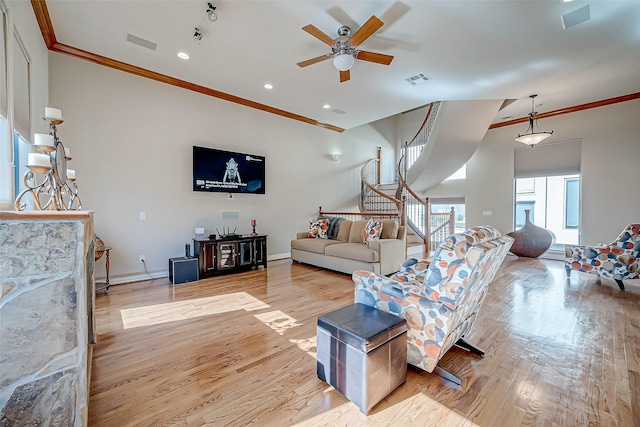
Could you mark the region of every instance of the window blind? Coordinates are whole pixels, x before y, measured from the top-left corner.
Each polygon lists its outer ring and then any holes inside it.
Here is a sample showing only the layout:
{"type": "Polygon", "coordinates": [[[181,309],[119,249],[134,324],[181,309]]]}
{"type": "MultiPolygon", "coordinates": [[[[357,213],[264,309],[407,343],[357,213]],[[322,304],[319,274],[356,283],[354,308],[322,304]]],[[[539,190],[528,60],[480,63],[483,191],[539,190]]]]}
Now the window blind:
{"type": "Polygon", "coordinates": [[[0,9],[0,115],[5,118],[7,118],[8,101],[7,90],[7,58],[6,39],[7,41],[6,31],[7,27],[6,22],[6,15],[2,9],[0,9]]]}
{"type": "Polygon", "coordinates": [[[30,77],[30,64],[27,54],[18,38],[16,33],[13,40],[14,69],[13,67],[14,96],[14,128],[26,141],[31,142],[30,127],[30,91],[29,87],[30,77]]]}
{"type": "Polygon", "coordinates": [[[514,150],[514,178],[524,178],[546,176],[568,175],[580,173],[581,154],[581,140],[571,140],[569,141],[538,145],[532,148],[527,146],[519,147],[514,150]]]}

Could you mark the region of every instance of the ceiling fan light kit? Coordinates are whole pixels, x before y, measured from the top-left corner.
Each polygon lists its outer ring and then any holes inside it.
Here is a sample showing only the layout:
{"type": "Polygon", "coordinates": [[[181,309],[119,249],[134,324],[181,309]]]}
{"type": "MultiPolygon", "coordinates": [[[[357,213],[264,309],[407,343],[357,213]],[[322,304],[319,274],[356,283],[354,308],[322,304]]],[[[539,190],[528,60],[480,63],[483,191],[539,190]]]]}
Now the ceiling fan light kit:
{"type": "Polygon", "coordinates": [[[551,131],[542,131],[539,127],[537,123],[537,117],[536,119],[537,112],[534,111],[534,100],[537,95],[538,94],[529,95],[532,101],[532,108],[531,113],[528,114],[529,118],[529,126],[526,131],[522,134],[518,134],[518,137],[515,138],[515,141],[523,143],[528,145],[531,147],[539,143],[553,134],[553,130],[551,131]],[[536,133],[535,128],[539,129],[536,133]]]}
{"type": "Polygon", "coordinates": [[[394,56],[365,51],[357,50],[357,47],[376,32],[380,28],[385,24],[376,16],[372,16],[350,37],[351,30],[350,27],[344,25],[338,28],[338,37],[334,39],[329,36],[311,24],[304,26],[303,30],[331,47],[332,52],[317,57],[302,61],[297,64],[300,67],[304,67],[332,58],[334,67],[340,72],[340,82],[344,82],[350,80],[350,70],[353,66],[356,59],[372,62],[384,65],[389,65],[393,59],[394,56]]]}
{"type": "Polygon", "coordinates": [[[348,53],[344,53],[334,56],[333,64],[337,70],[342,71],[346,71],[351,69],[355,62],[354,56],[348,53]]]}

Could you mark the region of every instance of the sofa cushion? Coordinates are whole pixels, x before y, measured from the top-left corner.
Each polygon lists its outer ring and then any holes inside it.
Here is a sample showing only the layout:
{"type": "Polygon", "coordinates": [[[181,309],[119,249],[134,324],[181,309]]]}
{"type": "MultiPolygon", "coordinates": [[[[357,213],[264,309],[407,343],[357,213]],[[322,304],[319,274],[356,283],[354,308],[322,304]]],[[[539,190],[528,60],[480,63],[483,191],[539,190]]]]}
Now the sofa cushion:
{"type": "Polygon", "coordinates": [[[379,256],[378,252],[371,249],[366,245],[362,243],[339,243],[341,244],[326,246],[324,254],[326,255],[350,259],[365,262],[379,262],[379,256]]]}
{"type": "Polygon", "coordinates": [[[344,219],[344,220],[340,222],[340,224],[338,234],[336,239],[343,242],[348,242],[349,238],[350,231],[353,223],[352,221],[344,219]]]}
{"type": "Polygon", "coordinates": [[[391,219],[382,220],[382,232],[380,236],[381,239],[396,239],[398,234],[399,225],[395,220],[391,219]]]}
{"type": "Polygon", "coordinates": [[[325,248],[331,245],[340,244],[345,244],[337,240],[323,239],[315,239],[308,238],[304,239],[297,239],[291,241],[291,248],[315,253],[324,254],[325,252],[325,248]]]}
{"type": "Polygon", "coordinates": [[[310,238],[323,239],[327,239],[328,223],[328,219],[319,219],[315,221],[310,221],[309,232],[308,237],[310,238]]]}
{"type": "Polygon", "coordinates": [[[362,243],[362,236],[364,232],[364,229],[366,225],[368,220],[357,220],[352,223],[349,234],[348,243],[362,243]]]}
{"type": "Polygon", "coordinates": [[[369,219],[366,224],[363,231],[362,238],[362,242],[368,245],[370,241],[379,239],[382,231],[382,222],[379,220],[369,219]]]}

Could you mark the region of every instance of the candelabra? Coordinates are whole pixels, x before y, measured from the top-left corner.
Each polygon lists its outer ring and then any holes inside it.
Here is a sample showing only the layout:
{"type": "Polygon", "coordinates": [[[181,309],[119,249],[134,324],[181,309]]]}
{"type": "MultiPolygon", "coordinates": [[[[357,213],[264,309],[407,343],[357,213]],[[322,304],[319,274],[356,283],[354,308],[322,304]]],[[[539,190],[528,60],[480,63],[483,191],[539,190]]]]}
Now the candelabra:
{"type": "Polygon", "coordinates": [[[36,151],[28,154],[27,170],[24,175],[23,181],[26,188],[17,197],[14,204],[15,209],[21,211],[26,208],[26,203],[22,201],[23,197],[29,194],[33,200],[35,207],[40,210],[81,210],[81,201],[78,192],[74,170],[67,169],[67,161],[71,160],[69,149],[64,147],[57,135],[57,125],[63,123],[61,110],[53,108],[45,108],[45,115],[42,119],[49,123],[49,134],[34,134],[33,148],[36,151]]]}
{"type": "Polygon", "coordinates": [[[253,230],[251,234],[251,236],[256,236],[259,234],[256,232],[256,228],[257,222],[256,218],[252,218],[251,221],[251,225],[253,230]]]}

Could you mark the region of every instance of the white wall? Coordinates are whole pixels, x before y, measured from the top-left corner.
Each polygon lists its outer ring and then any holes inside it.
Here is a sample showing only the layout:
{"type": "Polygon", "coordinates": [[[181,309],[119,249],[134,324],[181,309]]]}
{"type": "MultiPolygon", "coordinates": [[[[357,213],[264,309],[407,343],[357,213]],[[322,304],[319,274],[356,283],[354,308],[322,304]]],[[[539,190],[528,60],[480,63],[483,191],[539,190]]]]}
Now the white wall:
{"type": "MultiPolygon", "coordinates": [[[[554,142],[582,139],[581,181],[582,185],[581,221],[582,225],[581,243],[588,244],[612,241],[627,224],[640,221],[640,140],[637,136],[640,132],[640,99],[540,120],[540,126],[546,130],[554,129],[554,135],[547,141],[554,142]]],[[[522,125],[513,125],[488,131],[478,149],[468,163],[466,180],[446,182],[430,190],[427,195],[432,197],[465,196],[467,212],[467,226],[482,224],[493,225],[504,233],[513,231],[513,149],[521,144],[513,140],[522,125]],[[483,216],[483,211],[492,211],[493,216],[483,216]]]]}
{"type": "MultiPolygon", "coordinates": [[[[389,175],[395,161],[395,117],[347,131],[342,134],[153,81],[56,53],[49,53],[51,105],[63,110],[65,123],[58,127],[58,134],[65,146],[71,149],[73,159],[67,167],[75,169],[84,209],[95,210],[95,232],[111,247],[111,277],[135,275],[143,272],[137,256],[145,255],[149,271],[167,271],[169,257],[183,256],[185,243],[191,243],[195,227],[204,227],[207,235],[222,226],[221,210],[236,210],[240,212],[237,233],[250,233],[250,217],[257,217],[257,231],[268,235],[268,254],[271,258],[290,252],[290,242],[296,232],[308,229],[308,219],[315,216],[320,205],[326,210],[356,210],[360,187],[360,166],[367,160],[376,156],[376,147],[381,145],[383,152],[383,174],[389,175]],[[234,200],[227,200],[227,194],[192,192],[192,145],[244,152],[266,156],[266,195],[235,194],[234,200]],[[328,155],[335,152],[343,153],[340,162],[332,162],[328,155]],[[139,212],[146,212],[146,221],[139,221],[139,212]]],[[[103,261],[98,261],[95,275],[103,275],[103,261]]]]}

